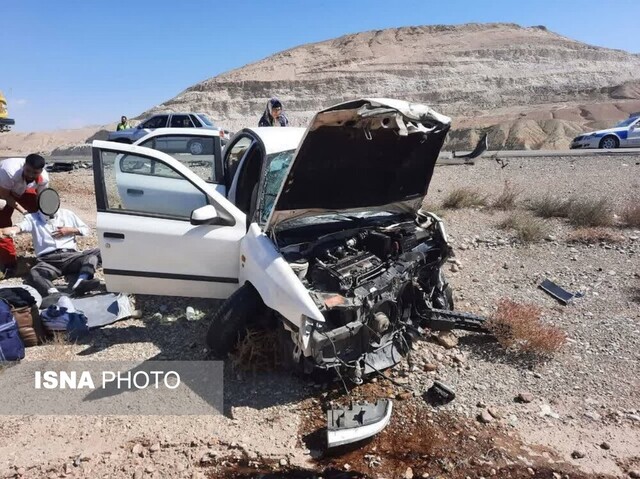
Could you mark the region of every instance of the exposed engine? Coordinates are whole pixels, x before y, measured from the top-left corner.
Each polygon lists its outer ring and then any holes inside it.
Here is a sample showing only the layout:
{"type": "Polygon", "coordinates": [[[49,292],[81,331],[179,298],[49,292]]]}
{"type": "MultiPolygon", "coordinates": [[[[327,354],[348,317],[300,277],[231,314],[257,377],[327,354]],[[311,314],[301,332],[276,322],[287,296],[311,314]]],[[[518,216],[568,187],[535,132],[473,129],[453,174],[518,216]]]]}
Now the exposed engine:
{"type": "Polygon", "coordinates": [[[424,311],[431,308],[452,309],[451,293],[441,273],[441,267],[451,253],[441,223],[436,217],[430,217],[430,221],[420,225],[413,221],[346,230],[324,236],[316,240],[286,247],[281,252],[307,288],[326,320],[325,324],[317,324],[311,335],[314,362],[316,366],[346,370],[354,381],[359,381],[362,376],[395,365],[411,347],[411,341],[420,331],[420,319],[424,311]]]}

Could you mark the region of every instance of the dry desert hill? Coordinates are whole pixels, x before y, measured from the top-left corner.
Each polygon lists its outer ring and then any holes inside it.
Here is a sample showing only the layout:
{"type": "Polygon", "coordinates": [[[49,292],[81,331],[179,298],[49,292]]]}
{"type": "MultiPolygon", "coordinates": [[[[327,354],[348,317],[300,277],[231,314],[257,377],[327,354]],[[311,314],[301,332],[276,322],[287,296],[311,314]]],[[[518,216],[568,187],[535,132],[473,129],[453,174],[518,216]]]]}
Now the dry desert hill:
{"type": "MultiPolygon", "coordinates": [[[[293,125],[304,126],[317,110],[345,100],[361,97],[394,97],[423,102],[454,118],[454,126],[447,145],[449,149],[467,149],[483,130],[490,133],[490,148],[537,149],[566,148],[577,132],[608,126],[640,109],[640,55],[585,44],[554,33],[541,26],[523,27],[513,24],[467,24],[456,26],[430,26],[406,27],[357,33],[322,42],[298,46],[191,86],[173,98],[138,115],[137,120],[164,111],[201,111],[207,113],[220,125],[232,130],[255,125],[269,97],[278,96],[283,102],[293,125]]],[[[0,156],[37,150],[57,154],[78,153],[87,148],[77,148],[115,125],[51,132],[5,134],[0,136],[0,156]]]]}

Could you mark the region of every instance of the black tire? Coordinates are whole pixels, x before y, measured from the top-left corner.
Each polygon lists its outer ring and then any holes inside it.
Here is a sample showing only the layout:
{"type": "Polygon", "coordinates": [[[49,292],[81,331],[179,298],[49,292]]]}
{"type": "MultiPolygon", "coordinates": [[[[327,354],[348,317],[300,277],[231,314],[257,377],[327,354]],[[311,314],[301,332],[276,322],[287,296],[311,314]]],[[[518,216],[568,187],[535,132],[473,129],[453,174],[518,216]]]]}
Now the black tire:
{"type": "Polygon", "coordinates": [[[613,135],[609,135],[602,138],[599,144],[599,148],[602,149],[614,149],[619,147],[619,139],[613,135]]]}
{"type": "Polygon", "coordinates": [[[190,140],[188,143],[187,147],[189,151],[192,155],[200,155],[205,154],[205,147],[201,140],[190,140]]]}
{"type": "Polygon", "coordinates": [[[210,358],[215,359],[224,359],[235,347],[239,338],[245,333],[247,328],[257,321],[263,316],[267,309],[256,289],[250,283],[245,283],[228,298],[220,307],[213,316],[207,335],[206,341],[210,351],[210,358]]]}

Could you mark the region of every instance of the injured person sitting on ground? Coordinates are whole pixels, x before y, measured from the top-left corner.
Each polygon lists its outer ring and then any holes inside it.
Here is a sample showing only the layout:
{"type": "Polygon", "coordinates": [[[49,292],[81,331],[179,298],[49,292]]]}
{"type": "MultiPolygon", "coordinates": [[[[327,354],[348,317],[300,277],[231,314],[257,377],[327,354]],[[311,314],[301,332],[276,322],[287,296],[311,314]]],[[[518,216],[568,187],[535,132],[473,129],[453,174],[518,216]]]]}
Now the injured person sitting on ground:
{"type": "Polygon", "coordinates": [[[79,251],[75,236],[89,236],[91,230],[76,214],[69,210],[60,208],[59,196],[54,189],[46,189],[38,194],[38,212],[26,215],[20,224],[0,229],[1,236],[13,236],[19,233],[31,233],[37,262],[27,275],[26,282],[33,286],[44,296],[61,296],[62,294],[52,282],[62,276],[78,276],[70,287],[74,295],[81,295],[100,287],[100,281],[94,278],[95,271],[101,262],[100,252],[98,248],[79,251]]]}

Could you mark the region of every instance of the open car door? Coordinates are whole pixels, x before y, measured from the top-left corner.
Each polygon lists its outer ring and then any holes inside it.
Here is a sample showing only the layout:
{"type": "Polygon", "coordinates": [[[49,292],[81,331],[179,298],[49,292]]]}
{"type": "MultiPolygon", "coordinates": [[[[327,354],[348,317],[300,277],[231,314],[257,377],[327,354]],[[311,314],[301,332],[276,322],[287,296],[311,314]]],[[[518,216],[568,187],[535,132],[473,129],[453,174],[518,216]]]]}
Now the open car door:
{"type": "Polygon", "coordinates": [[[226,298],[238,287],[239,245],[246,232],[245,215],[216,190],[216,185],[206,182],[179,161],[164,153],[144,147],[103,141],[94,141],[92,150],[97,210],[97,230],[108,291],[174,296],[226,298]]]}

